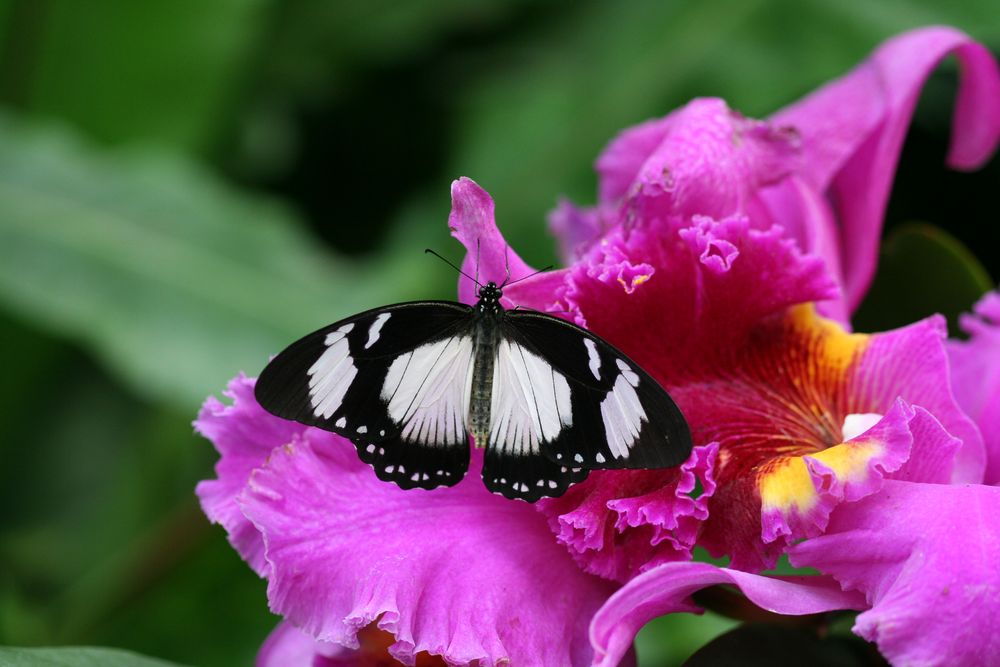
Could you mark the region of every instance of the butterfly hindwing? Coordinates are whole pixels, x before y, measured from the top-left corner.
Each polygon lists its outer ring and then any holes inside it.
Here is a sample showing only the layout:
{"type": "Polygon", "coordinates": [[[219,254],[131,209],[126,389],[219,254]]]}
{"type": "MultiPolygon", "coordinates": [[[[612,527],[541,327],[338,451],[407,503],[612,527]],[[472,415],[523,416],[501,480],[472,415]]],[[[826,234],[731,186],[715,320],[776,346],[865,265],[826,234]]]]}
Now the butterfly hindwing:
{"type": "Polygon", "coordinates": [[[491,491],[512,499],[521,499],[532,503],[543,497],[557,497],[562,495],[571,484],[584,480],[588,474],[588,469],[572,468],[553,462],[539,452],[515,454],[505,451],[492,443],[487,447],[484,457],[482,476],[485,486],[491,491]]]}
{"type": "Polygon", "coordinates": [[[546,359],[527,348],[520,341],[509,337],[507,328],[501,327],[492,374],[490,409],[491,421],[482,475],[487,488],[510,498],[518,498],[533,502],[543,496],[559,496],[573,483],[586,477],[586,471],[553,462],[542,453],[542,446],[548,441],[552,441],[572,423],[570,386],[565,377],[553,369],[546,359]]]}
{"type": "Polygon", "coordinates": [[[362,460],[372,465],[379,478],[407,487],[431,488],[458,483],[468,466],[468,439],[465,427],[473,360],[470,308],[452,302],[413,302],[372,310],[332,324],[292,344],[267,365],[257,382],[255,394],[259,403],[273,414],[337,433],[353,441],[362,460]]]}
{"type": "Polygon", "coordinates": [[[573,324],[545,314],[532,311],[508,311],[504,324],[504,337],[544,360],[554,374],[564,378],[569,390],[570,420],[554,437],[542,438],[540,446],[541,453],[562,466],[594,469],[659,468],[676,466],[686,460],[692,448],[691,435],[686,421],[675,403],[651,376],[618,350],[600,338],[573,324]]]}
{"type": "Polygon", "coordinates": [[[360,459],[371,465],[377,477],[381,480],[395,483],[403,489],[418,488],[431,489],[440,486],[452,486],[461,481],[468,466],[469,458],[469,447],[467,438],[462,444],[450,446],[415,446],[411,443],[404,442],[399,435],[390,439],[375,443],[362,440],[354,441],[360,459]]]}

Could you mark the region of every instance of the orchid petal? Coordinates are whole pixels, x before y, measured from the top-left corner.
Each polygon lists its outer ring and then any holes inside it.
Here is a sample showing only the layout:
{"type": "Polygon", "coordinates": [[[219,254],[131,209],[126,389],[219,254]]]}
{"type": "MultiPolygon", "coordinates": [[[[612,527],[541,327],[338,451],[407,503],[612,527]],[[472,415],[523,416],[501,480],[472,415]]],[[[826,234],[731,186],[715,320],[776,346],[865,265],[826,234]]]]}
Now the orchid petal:
{"type": "Polygon", "coordinates": [[[236,499],[247,483],[253,470],[263,464],[274,448],[293,441],[303,433],[306,427],[296,423],[274,417],[260,407],[253,395],[255,380],[241,374],[230,382],[224,394],[233,401],[231,405],[225,405],[213,396],[207,399],[194,424],[197,431],[213,443],[220,456],[215,468],[217,479],[201,481],[195,488],[204,512],[212,522],[221,524],[226,531],[231,544],[255,572],[263,576],[267,571],[260,534],[241,512],[236,499]]]}
{"type": "Polygon", "coordinates": [[[864,397],[874,405],[886,405],[900,396],[913,405],[918,405],[930,412],[950,435],[962,441],[961,449],[955,454],[951,482],[982,482],[986,463],[986,454],[982,436],[974,423],[957,403],[951,389],[949,359],[945,348],[946,324],[942,316],[933,316],[903,328],[873,336],[871,344],[860,361],[852,379],[852,393],[864,397]]]}
{"type": "Polygon", "coordinates": [[[837,579],[846,588],[864,593],[870,608],[857,617],[854,632],[875,643],[890,662],[901,665],[990,665],[1000,653],[1000,571],[996,565],[1000,557],[1000,527],[995,519],[1000,513],[1000,487],[932,484],[887,480],[880,492],[853,503],[842,504],[833,514],[825,535],[800,543],[789,552],[794,566],[815,568],[837,579]]]}
{"type": "Polygon", "coordinates": [[[600,177],[599,201],[608,203],[617,201],[625,197],[647,159],[663,141],[675,120],[676,112],[664,118],[653,119],[624,130],[610,142],[597,160],[595,167],[600,177]]]}
{"type": "Polygon", "coordinates": [[[309,635],[287,622],[282,622],[271,632],[258,652],[255,662],[255,667],[332,667],[342,665],[347,666],[353,652],[339,645],[326,642],[319,642],[309,635]]]}
{"type": "Polygon", "coordinates": [[[715,489],[712,473],[718,451],[716,444],[695,448],[687,462],[677,469],[641,471],[593,471],[584,482],[574,485],[561,497],[540,501],[536,507],[549,518],[553,532],[585,570],[612,580],[625,581],[632,576],[662,562],[690,559],[700,525],[708,516],[708,501],[715,489]],[[700,485],[702,491],[695,497],[695,492],[700,485]]]}
{"type": "Polygon", "coordinates": [[[612,590],[609,584],[580,571],[565,550],[555,542],[542,517],[527,504],[504,501],[486,491],[475,473],[451,489],[405,491],[380,481],[357,458],[353,446],[333,434],[310,430],[301,442],[276,450],[264,467],[254,472],[241,508],[263,534],[270,568],[268,594],[272,609],[319,640],[358,647],[357,631],[373,622],[397,639],[388,651],[399,660],[410,661],[422,650],[460,664],[478,660],[488,664],[507,661],[512,664],[581,665],[591,659],[584,631],[586,621],[612,590]]]}
{"type": "Polygon", "coordinates": [[[756,189],[793,173],[799,162],[798,137],[793,133],[760,121],[746,118],[731,110],[722,99],[707,98],[694,100],[671,115],[668,130],[657,147],[645,158],[626,196],[627,204],[642,218],[664,215],[725,217],[742,214],[756,189]]]}
{"type": "Polygon", "coordinates": [[[635,635],[642,626],[657,616],[678,612],[700,613],[699,609],[690,598],[691,594],[709,586],[722,584],[735,586],[757,606],[776,613],[790,615],[806,615],[840,609],[863,609],[864,597],[854,592],[845,592],[829,577],[801,577],[779,578],[756,575],[703,563],[689,562],[685,563],[667,563],[656,567],[634,578],[607,600],[594,616],[590,629],[590,637],[595,653],[595,664],[599,667],[614,667],[632,644],[635,635]]]}
{"type": "MultiPolygon", "coordinates": [[[[844,283],[839,234],[836,219],[828,201],[820,192],[806,184],[800,176],[790,176],[773,185],[762,187],[748,206],[748,215],[756,228],[766,229],[773,225],[780,225],[787,235],[794,240],[802,251],[816,256],[822,259],[829,274],[839,285],[844,283]]],[[[849,314],[843,299],[837,298],[821,301],[816,305],[819,313],[849,327],[849,314]]]]}
{"type": "Polygon", "coordinates": [[[954,52],[962,66],[963,76],[956,103],[948,164],[957,169],[973,169],[991,156],[1000,140],[1000,71],[988,50],[958,30],[941,26],[912,31],[887,41],[853,71],[771,117],[773,123],[795,127],[800,134],[805,158],[800,174],[816,189],[827,192],[840,216],[846,301],[853,311],[865,293],[874,274],[883,216],[901,147],[921,89],[930,72],[945,57],[954,52]]]}
{"type": "Polygon", "coordinates": [[[1000,484],[1000,293],[992,292],[982,298],[976,305],[973,314],[962,315],[959,326],[970,336],[968,341],[949,341],[948,350],[953,370],[952,387],[959,405],[974,419],[981,431],[986,448],[987,464],[984,481],[989,484],[1000,484]]]}
{"type": "Polygon", "coordinates": [[[560,199],[556,208],[548,216],[549,229],[559,242],[561,256],[564,262],[568,264],[575,262],[580,256],[603,232],[604,224],[601,211],[597,208],[583,209],[576,206],[566,199],[560,199]]]}
{"type": "MultiPolygon", "coordinates": [[[[510,248],[497,228],[494,216],[494,203],[492,197],[473,180],[463,177],[453,182],[451,189],[452,207],[448,222],[453,236],[465,246],[467,254],[461,268],[467,276],[476,277],[481,285],[491,281],[499,285],[509,280],[516,280],[530,274],[534,271],[510,248]]],[[[478,299],[478,288],[469,277],[460,276],[458,286],[459,301],[473,305],[478,299]]]]}

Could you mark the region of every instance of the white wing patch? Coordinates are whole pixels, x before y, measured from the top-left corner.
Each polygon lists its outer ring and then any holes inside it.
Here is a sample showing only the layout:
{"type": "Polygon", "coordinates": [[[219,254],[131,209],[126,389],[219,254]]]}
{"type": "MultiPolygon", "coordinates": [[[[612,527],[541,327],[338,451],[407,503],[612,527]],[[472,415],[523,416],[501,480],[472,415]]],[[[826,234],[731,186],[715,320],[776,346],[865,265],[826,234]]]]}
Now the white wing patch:
{"type": "Polygon", "coordinates": [[[349,353],[349,344],[346,337],[355,325],[351,322],[326,335],[325,343],[327,348],[320,357],[308,370],[310,399],[315,416],[329,419],[341,405],[345,395],[358,372],[349,353]]]}
{"type": "Polygon", "coordinates": [[[503,338],[498,347],[492,383],[490,444],[502,453],[520,455],[538,453],[540,442],[554,440],[564,428],[572,425],[572,413],[569,386],[565,377],[553,369],[544,359],[503,338]]]}
{"type": "Polygon", "coordinates": [[[647,416],[635,390],[639,383],[639,377],[624,361],[617,359],[617,366],[621,372],[617,378],[613,387],[601,404],[601,412],[609,449],[615,459],[628,459],[630,446],[638,440],[643,421],[647,421],[647,416]]]}
{"type": "Polygon", "coordinates": [[[381,329],[391,316],[391,313],[380,313],[370,326],[368,333],[368,338],[364,347],[365,349],[369,349],[379,339],[381,329]]]}
{"type": "Polygon", "coordinates": [[[589,338],[584,338],[584,344],[587,350],[588,356],[588,365],[590,370],[596,379],[600,380],[600,374],[601,360],[597,350],[596,344],[589,338]]]}
{"type": "Polygon", "coordinates": [[[396,423],[404,425],[401,435],[402,440],[432,446],[460,444],[467,438],[465,427],[466,416],[469,411],[473,365],[473,339],[469,336],[447,338],[424,345],[396,358],[390,366],[381,391],[381,398],[388,402],[388,413],[396,423]]]}

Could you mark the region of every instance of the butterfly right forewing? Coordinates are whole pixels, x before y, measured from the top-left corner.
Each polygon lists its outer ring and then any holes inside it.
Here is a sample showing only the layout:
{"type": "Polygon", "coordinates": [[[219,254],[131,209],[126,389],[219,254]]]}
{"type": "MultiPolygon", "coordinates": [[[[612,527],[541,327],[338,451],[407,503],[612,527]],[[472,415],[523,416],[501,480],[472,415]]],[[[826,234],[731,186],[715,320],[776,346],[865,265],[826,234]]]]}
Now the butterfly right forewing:
{"type": "Polygon", "coordinates": [[[553,437],[544,439],[540,451],[551,460],[564,466],[594,469],[646,469],[672,467],[684,463],[692,449],[691,434],[685,418],[674,401],[650,375],[620,351],[599,337],[573,324],[546,314],[532,311],[510,311],[505,321],[506,337],[544,360],[564,379],[568,389],[571,421],[553,437]]]}

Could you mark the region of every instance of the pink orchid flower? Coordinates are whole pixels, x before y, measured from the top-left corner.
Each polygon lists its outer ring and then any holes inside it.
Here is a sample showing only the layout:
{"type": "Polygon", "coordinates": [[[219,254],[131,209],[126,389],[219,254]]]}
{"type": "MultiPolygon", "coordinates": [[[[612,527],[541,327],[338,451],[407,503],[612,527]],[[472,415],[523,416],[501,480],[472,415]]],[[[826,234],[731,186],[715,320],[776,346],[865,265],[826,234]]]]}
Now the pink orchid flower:
{"type": "MultiPolygon", "coordinates": [[[[955,30],[933,27],[890,40],[856,70],[765,122],[743,118],[718,100],[697,100],[664,118],[624,132],[599,159],[600,198],[592,211],[562,205],[553,218],[572,265],[521,281],[505,290],[505,304],[566,313],[625,351],[664,385],[690,421],[697,448],[677,470],[595,472],[564,495],[532,506],[490,495],[475,477],[483,456],[474,451],[469,478],[451,489],[405,491],[377,480],[342,437],[269,416],[253,401],[253,380],[240,376],[229,385],[230,406],[209,398],[195,426],[218,448],[217,478],[198,485],[202,507],[253,569],[268,580],[269,606],[286,620],[261,651],[261,665],[286,648],[303,665],[335,659],[343,647],[360,651],[372,625],[393,635],[387,653],[410,665],[427,653],[453,664],[572,665],[628,663],[635,631],[657,614],[695,610],[690,593],[719,583],[737,586],[752,602],[780,614],[809,614],[838,609],[861,610],[855,628],[895,664],[980,664],[1000,655],[1000,572],[994,567],[1000,554],[1000,488],[981,484],[996,464],[979,431],[997,386],[973,377],[953,392],[949,353],[957,368],[964,349],[947,346],[940,317],[881,334],[850,333],[845,322],[871,279],[883,211],[902,138],[923,80],[940,58],[955,52],[963,67],[950,163],[968,169],[990,156],[1000,135],[1000,73],[986,50],[955,30]],[[822,576],[786,578],[759,575],[783,553],[822,576]],[[689,561],[695,544],[731,561],[729,569],[689,561]]],[[[453,184],[450,227],[469,252],[464,265],[488,281],[531,274],[495,228],[493,199],[473,181],[462,179],[453,184]]],[[[983,333],[966,345],[998,357],[996,338],[983,333]]],[[[474,284],[461,280],[459,299],[474,302],[474,284]]]]}

